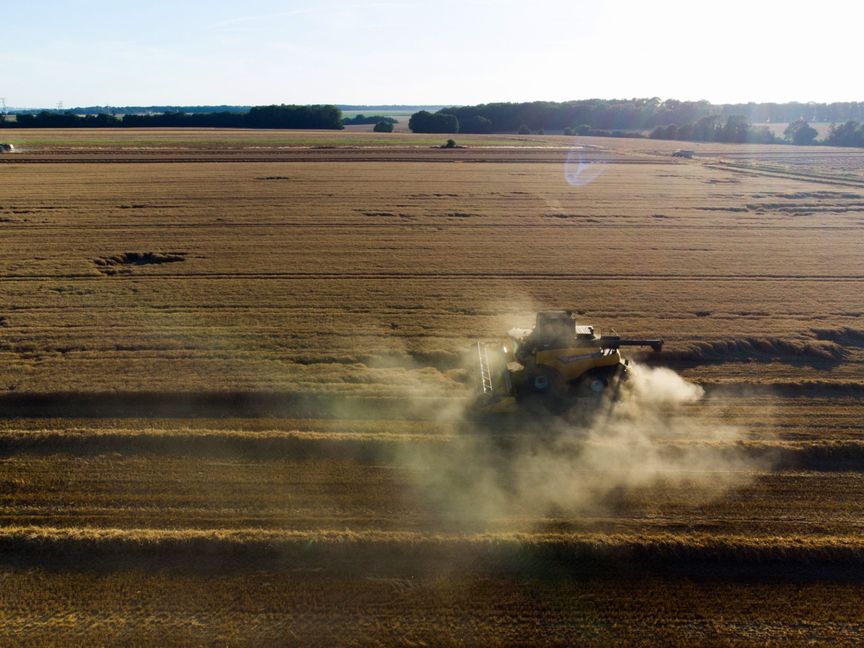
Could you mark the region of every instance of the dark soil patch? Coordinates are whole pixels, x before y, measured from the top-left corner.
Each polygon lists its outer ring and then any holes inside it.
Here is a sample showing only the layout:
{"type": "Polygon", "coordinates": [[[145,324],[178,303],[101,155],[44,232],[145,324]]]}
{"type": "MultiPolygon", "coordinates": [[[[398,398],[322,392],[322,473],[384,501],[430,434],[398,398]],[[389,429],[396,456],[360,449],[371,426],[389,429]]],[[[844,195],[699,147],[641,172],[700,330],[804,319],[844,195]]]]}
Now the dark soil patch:
{"type": "Polygon", "coordinates": [[[185,261],[187,252],[170,252],[162,253],[149,251],[147,252],[125,252],[114,256],[97,258],[92,261],[99,271],[107,275],[112,275],[131,272],[133,267],[137,266],[165,264],[185,261]]]}
{"type": "Polygon", "coordinates": [[[167,208],[175,208],[179,207],[178,205],[158,204],[148,204],[134,203],[132,204],[122,204],[117,206],[121,209],[134,209],[167,208]]]}

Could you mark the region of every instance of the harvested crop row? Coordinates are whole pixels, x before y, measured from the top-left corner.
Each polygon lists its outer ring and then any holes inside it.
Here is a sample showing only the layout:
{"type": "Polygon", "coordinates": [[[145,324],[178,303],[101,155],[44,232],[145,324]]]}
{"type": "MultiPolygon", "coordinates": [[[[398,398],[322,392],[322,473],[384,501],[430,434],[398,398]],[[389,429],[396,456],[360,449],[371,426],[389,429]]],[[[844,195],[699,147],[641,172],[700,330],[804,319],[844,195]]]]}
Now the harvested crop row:
{"type": "Polygon", "coordinates": [[[604,646],[649,643],[683,647],[724,642],[748,644],[758,641],[785,643],[821,642],[827,645],[854,644],[864,630],[858,583],[786,583],[722,582],[675,578],[573,579],[474,576],[458,573],[421,578],[366,578],[298,572],[267,572],[210,574],[139,570],[101,571],[5,570],[0,579],[0,642],[15,643],[23,634],[32,644],[62,642],[66,646],[160,644],[170,635],[172,642],[185,645],[233,644],[283,645],[288,637],[299,645],[328,647],[348,641],[365,645],[536,645],[539,627],[548,645],[604,646]]]}
{"type": "Polygon", "coordinates": [[[858,536],[786,537],[723,536],[708,534],[648,534],[632,535],[601,533],[448,535],[366,531],[362,532],[327,531],[299,532],[256,530],[204,530],[106,529],[58,529],[42,527],[5,528],[0,533],[5,562],[25,561],[37,554],[60,563],[81,564],[82,560],[114,565],[141,566],[152,562],[189,563],[204,570],[234,565],[287,568],[325,569],[340,573],[383,575],[437,573],[447,564],[451,569],[476,573],[577,574],[586,575],[624,568],[665,569],[675,573],[712,573],[720,567],[726,579],[753,575],[756,571],[780,574],[791,568],[827,580],[864,578],[864,545],[858,536]]]}

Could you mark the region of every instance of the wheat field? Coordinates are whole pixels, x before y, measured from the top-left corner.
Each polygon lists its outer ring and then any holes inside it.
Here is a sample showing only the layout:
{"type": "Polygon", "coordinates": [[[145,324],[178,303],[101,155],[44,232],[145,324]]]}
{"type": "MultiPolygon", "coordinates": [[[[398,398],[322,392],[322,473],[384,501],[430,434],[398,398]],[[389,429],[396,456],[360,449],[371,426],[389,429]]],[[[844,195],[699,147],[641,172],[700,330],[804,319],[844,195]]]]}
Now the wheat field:
{"type": "Polygon", "coordinates": [[[861,632],[864,371],[864,151],[815,147],[698,145],[695,160],[673,159],[674,142],[550,136],[470,136],[463,149],[443,150],[431,136],[190,130],[84,131],[22,133],[18,154],[0,156],[0,631],[3,643],[148,645],[165,639],[184,645],[524,645],[855,643],[861,632]],[[574,308],[586,322],[630,336],[665,338],[662,355],[635,356],[653,381],[672,368],[703,396],[676,407],[660,402],[631,426],[618,420],[578,442],[578,457],[567,458],[562,436],[544,437],[534,422],[478,432],[463,421],[473,385],[469,343],[527,325],[540,308],[574,308]]]}

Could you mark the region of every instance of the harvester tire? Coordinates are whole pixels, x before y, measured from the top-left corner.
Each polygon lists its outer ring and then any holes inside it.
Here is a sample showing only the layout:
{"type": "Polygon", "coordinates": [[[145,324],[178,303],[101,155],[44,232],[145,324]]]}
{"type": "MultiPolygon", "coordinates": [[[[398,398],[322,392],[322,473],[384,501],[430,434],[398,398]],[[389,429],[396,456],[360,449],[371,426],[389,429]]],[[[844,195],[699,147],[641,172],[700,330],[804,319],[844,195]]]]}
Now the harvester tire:
{"type": "Polygon", "coordinates": [[[553,369],[546,367],[538,367],[535,372],[531,381],[532,391],[537,394],[547,394],[551,396],[563,396],[566,391],[566,385],[558,372],[553,369]]]}
{"type": "Polygon", "coordinates": [[[532,373],[526,380],[517,398],[528,411],[536,408],[538,412],[546,411],[556,413],[566,408],[567,392],[567,385],[556,370],[546,367],[536,367],[532,373]]]}

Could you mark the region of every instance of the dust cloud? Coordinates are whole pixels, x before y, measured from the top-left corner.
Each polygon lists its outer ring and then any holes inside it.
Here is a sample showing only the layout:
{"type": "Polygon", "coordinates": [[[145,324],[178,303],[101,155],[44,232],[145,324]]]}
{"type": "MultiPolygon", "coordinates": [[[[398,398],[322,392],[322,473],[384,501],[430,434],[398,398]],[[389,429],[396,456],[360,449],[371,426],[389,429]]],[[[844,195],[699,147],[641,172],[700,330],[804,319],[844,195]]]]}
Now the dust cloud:
{"type": "Polygon", "coordinates": [[[463,526],[490,528],[528,529],[550,519],[609,515],[629,503],[650,499],[678,505],[699,505],[750,481],[754,471],[765,469],[764,460],[747,455],[745,443],[746,431],[705,414],[710,404],[701,386],[688,382],[672,370],[631,364],[630,375],[617,400],[597,403],[587,418],[585,407],[574,407],[571,412],[559,416],[537,410],[477,419],[467,410],[441,413],[461,429],[454,441],[440,448],[407,448],[399,459],[416,477],[418,491],[444,519],[463,526]]]}

